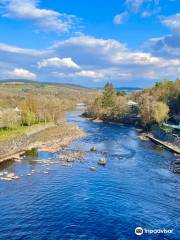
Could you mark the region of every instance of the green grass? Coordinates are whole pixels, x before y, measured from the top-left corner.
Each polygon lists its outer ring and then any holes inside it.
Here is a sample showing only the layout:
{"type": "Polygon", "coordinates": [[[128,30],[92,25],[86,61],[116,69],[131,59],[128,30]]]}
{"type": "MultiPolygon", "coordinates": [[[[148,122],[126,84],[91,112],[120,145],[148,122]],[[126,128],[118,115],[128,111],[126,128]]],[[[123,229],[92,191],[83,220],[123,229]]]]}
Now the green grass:
{"type": "Polygon", "coordinates": [[[11,129],[0,129],[0,141],[6,140],[17,136],[19,135],[28,133],[34,130],[42,128],[47,126],[51,126],[54,124],[52,123],[46,123],[48,124],[42,123],[38,123],[40,124],[35,124],[31,126],[18,126],[11,129]]]}
{"type": "Polygon", "coordinates": [[[160,128],[165,131],[168,132],[172,132],[172,128],[170,127],[165,126],[161,126],[160,128]]]}

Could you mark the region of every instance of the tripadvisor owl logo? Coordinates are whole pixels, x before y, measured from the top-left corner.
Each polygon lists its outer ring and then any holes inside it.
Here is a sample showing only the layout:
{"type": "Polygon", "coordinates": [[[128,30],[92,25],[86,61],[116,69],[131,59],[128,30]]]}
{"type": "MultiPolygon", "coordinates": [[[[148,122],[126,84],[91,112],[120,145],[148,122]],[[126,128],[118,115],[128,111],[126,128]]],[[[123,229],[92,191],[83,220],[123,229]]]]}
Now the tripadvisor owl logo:
{"type": "Polygon", "coordinates": [[[135,230],[135,234],[139,236],[143,234],[143,228],[139,227],[138,226],[135,230]]]}

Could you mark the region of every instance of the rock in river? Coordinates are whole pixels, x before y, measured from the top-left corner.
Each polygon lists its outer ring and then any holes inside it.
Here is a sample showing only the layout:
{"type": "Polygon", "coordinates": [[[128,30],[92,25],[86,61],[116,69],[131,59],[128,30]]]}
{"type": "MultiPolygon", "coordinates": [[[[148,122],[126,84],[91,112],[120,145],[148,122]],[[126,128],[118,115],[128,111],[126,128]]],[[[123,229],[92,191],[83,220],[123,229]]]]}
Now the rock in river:
{"type": "Polygon", "coordinates": [[[92,171],[96,171],[96,168],[94,167],[90,167],[91,172],[92,171]]]}
{"type": "Polygon", "coordinates": [[[99,159],[98,162],[99,165],[105,166],[106,164],[106,160],[104,159],[99,159]]]}
{"type": "Polygon", "coordinates": [[[90,148],[90,151],[94,152],[97,151],[96,147],[94,146],[90,148]]]}

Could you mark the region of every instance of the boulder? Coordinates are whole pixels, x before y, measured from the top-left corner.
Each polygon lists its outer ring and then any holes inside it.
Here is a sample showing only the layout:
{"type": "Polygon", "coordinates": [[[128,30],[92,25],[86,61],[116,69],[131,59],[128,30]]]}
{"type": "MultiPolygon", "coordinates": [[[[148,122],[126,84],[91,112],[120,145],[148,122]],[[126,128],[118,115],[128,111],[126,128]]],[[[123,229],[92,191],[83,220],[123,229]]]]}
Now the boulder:
{"type": "Polygon", "coordinates": [[[96,147],[94,146],[90,148],[90,151],[94,152],[97,151],[96,147]]]}
{"type": "Polygon", "coordinates": [[[105,166],[106,164],[106,160],[104,159],[99,159],[98,162],[99,165],[105,166]]]}

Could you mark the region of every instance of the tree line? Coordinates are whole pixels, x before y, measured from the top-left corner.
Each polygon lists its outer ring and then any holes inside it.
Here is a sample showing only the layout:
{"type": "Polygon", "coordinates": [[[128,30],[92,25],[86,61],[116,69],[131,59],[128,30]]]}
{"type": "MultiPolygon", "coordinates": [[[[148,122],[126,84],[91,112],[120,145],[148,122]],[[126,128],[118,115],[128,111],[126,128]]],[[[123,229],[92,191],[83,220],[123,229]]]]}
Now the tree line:
{"type": "MultiPolygon", "coordinates": [[[[64,87],[52,86],[47,86],[24,84],[0,84],[0,129],[11,129],[15,128],[19,126],[30,126],[35,124],[53,122],[57,124],[61,121],[67,111],[69,111],[75,106],[78,101],[82,101],[88,97],[89,91],[82,89],[73,89],[64,87]]],[[[91,91],[90,94],[91,97],[91,91]]]]}
{"type": "Polygon", "coordinates": [[[73,104],[71,101],[63,100],[57,97],[49,98],[46,96],[38,96],[28,95],[23,98],[18,101],[20,102],[16,102],[16,107],[11,107],[1,108],[0,111],[0,127],[3,128],[11,128],[15,127],[19,125],[24,126],[30,126],[34,124],[52,122],[58,123],[58,120],[62,118],[65,112],[72,108],[73,104]]]}
{"type": "Polygon", "coordinates": [[[180,81],[178,78],[175,82],[167,80],[161,82],[156,84],[151,88],[135,91],[130,94],[125,93],[116,91],[116,90],[111,83],[107,83],[104,88],[103,92],[96,97],[95,100],[89,101],[87,111],[85,114],[87,116],[95,119],[97,118],[102,120],[113,121],[125,122],[127,120],[133,119],[134,123],[140,125],[145,128],[149,128],[154,125],[160,125],[169,119],[173,119],[174,115],[180,115],[180,81]]]}

